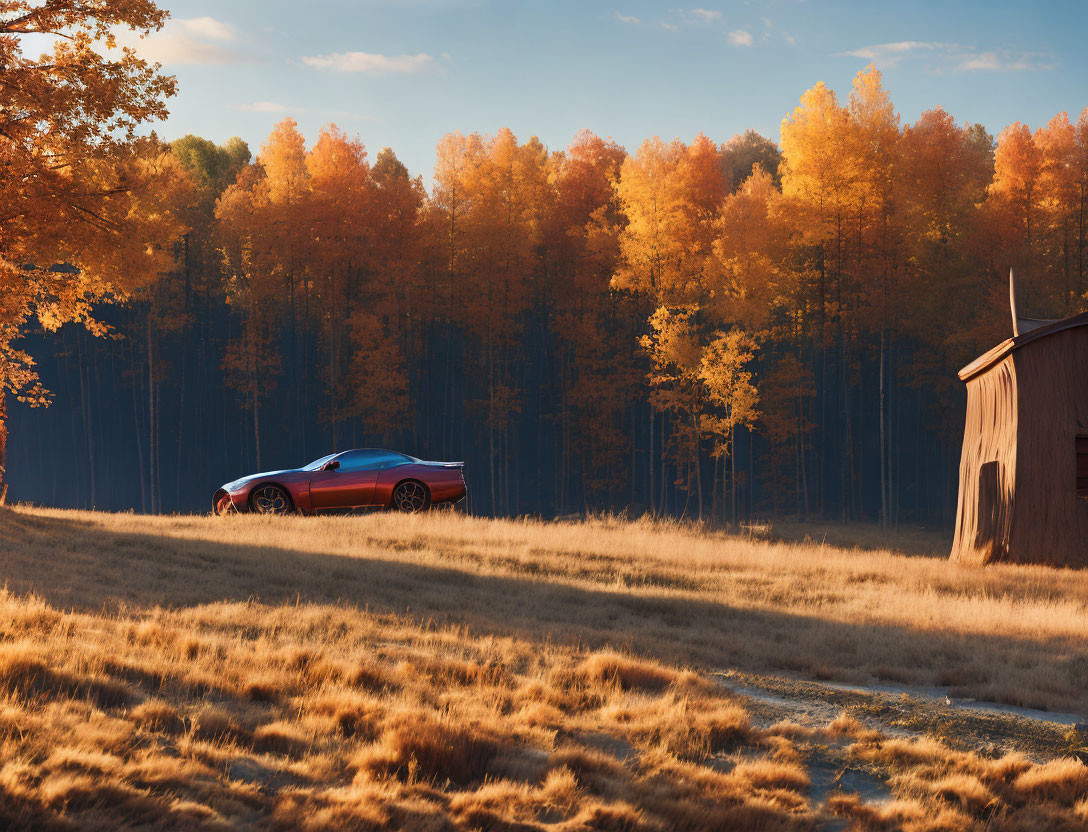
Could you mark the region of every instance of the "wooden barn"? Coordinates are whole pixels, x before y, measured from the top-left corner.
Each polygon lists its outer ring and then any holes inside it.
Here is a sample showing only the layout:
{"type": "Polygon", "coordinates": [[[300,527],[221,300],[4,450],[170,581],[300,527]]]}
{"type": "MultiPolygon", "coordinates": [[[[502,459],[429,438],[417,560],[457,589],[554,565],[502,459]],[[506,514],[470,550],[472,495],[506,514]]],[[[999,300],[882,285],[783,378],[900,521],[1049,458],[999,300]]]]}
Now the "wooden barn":
{"type": "Polygon", "coordinates": [[[951,556],[954,561],[977,564],[996,562],[1040,563],[1073,567],[1088,566],[1088,313],[1057,321],[1034,321],[1016,318],[1015,295],[1010,276],[1014,334],[958,372],[967,387],[968,403],[960,472],[956,534],[951,556]]]}

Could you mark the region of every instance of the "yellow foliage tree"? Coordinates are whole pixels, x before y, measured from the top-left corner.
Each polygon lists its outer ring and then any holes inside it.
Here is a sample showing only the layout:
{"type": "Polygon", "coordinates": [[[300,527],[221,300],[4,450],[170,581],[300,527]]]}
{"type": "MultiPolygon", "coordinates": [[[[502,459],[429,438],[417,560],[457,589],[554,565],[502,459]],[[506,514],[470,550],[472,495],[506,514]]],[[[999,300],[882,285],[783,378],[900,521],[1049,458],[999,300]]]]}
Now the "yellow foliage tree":
{"type": "Polygon", "coordinates": [[[736,327],[727,332],[716,332],[701,352],[698,367],[698,377],[704,388],[709,411],[701,415],[700,426],[702,433],[710,438],[713,445],[712,455],[715,459],[730,460],[732,519],[736,523],[736,488],[735,439],[737,426],[752,428],[760,415],[758,409],[759,397],[749,366],[754,357],[757,345],[755,338],[740,328],[736,327]]]}

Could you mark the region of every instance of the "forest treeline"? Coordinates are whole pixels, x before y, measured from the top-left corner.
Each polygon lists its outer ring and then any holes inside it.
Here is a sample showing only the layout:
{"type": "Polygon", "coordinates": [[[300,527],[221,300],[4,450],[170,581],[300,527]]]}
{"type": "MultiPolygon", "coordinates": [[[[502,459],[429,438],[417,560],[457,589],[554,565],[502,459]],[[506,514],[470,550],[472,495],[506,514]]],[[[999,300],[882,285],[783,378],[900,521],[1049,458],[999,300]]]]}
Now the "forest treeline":
{"type": "MultiPolygon", "coordinates": [[[[648,139],[634,153],[585,131],[561,151],[513,135],[447,134],[438,145],[432,181],[412,176],[388,147],[371,156],[360,140],[330,125],[309,145],[290,119],[276,126],[254,159],[241,139],[221,146],[191,135],[168,144],[131,136],[108,155],[85,153],[86,172],[60,174],[69,187],[96,181],[94,196],[70,195],[74,208],[26,211],[37,225],[0,233],[7,279],[1,342],[5,389],[38,408],[10,407],[7,467],[13,497],[50,503],[159,511],[204,509],[214,487],[238,474],[299,464],[337,449],[384,445],[426,458],[465,459],[473,512],[557,514],[610,507],[728,521],[769,513],[795,513],[839,519],[949,520],[965,400],[955,370],[1009,333],[1006,272],[1017,268],[1022,312],[1058,318],[1086,308],[1088,110],[1073,124],[1064,112],[1036,131],[1016,122],[996,136],[935,108],[902,125],[874,67],[858,74],[847,102],[817,83],[783,121],[780,146],[751,131],[725,142],[648,139]]],[[[154,74],[137,77],[115,109],[144,121],[167,91],[154,74]]]]}

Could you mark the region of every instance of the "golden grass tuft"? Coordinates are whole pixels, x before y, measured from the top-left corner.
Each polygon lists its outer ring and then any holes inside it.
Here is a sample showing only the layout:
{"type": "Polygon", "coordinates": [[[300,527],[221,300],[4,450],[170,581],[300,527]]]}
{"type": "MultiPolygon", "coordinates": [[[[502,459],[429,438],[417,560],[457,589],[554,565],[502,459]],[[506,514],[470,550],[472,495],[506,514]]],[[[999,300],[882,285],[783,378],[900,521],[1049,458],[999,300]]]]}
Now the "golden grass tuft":
{"type": "Polygon", "coordinates": [[[347,672],[346,677],[350,684],[368,691],[375,692],[395,689],[399,686],[392,673],[376,661],[363,659],[353,668],[347,672]]]}
{"type": "Polygon", "coordinates": [[[1012,784],[1012,788],[1024,802],[1041,799],[1067,806],[1071,806],[1088,796],[1088,766],[1075,758],[1062,758],[1037,766],[1033,766],[1021,772],[1012,784]]]}
{"type": "Polygon", "coordinates": [[[47,681],[51,683],[57,678],[33,647],[25,643],[0,645],[0,687],[12,693],[26,695],[43,687],[47,681]]]}
{"type": "Polygon", "coordinates": [[[447,782],[463,786],[483,779],[498,750],[497,744],[488,737],[452,724],[427,712],[395,714],[375,745],[363,749],[353,762],[359,773],[372,779],[394,777],[402,781],[447,782]]]}
{"type": "Polygon", "coordinates": [[[137,725],[149,731],[171,735],[180,733],[184,728],[184,722],[176,707],[166,702],[154,699],[150,699],[133,708],[129,713],[129,718],[137,725]]]}
{"type": "Polygon", "coordinates": [[[611,651],[603,651],[588,656],[581,665],[579,670],[586,680],[595,685],[617,685],[623,690],[632,690],[661,691],[678,681],[679,675],[676,671],[662,666],[655,662],[630,657],[611,651]]]}
{"type": "Polygon", "coordinates": [[[353,692],[344,691],[335,694],[314,696],[309,702],[307,712],[318,718],[317,727],[324,732],[333,731],[347,739],[355,739],[366,742],[371,741],[377,737],[381,730],[386,709],[379,700],[353,692]]]}
{"type": "Polygon", "coordinates": [[[278,720],[259,726],[254,730],[252,742],[254,750],[259,752],[292,757],[303,757],[314,739],[297,724],[287,720],[278,720]]]}
{"type": "Polygon", "coordinates": [[[248,742],[252,737],[251,732],[242,726],[233,715],[221,708],[207,703],[194,714],[191,721],[190,730],[193,736],[199,739],[216,743],[239,742],[248,742]]]}
{"type": "Polygon", "coordinates": [[[732,773],[734,777],[742,779],[755,789],[780,789],[802,791],[808,788],[810,782],[807,772],[800,766],[767,759],[744,761],[736,766],[732,773]]]}
{"type": "Polygon", "coordinates": [[[993,792],[978,778],[966,773],[952,773],[933,781],[925,782],[923,788],[934,796],[950,803],[957,804],[971,815],[980,814],[986,807],[992,805],[996,798],[993,792]]]}

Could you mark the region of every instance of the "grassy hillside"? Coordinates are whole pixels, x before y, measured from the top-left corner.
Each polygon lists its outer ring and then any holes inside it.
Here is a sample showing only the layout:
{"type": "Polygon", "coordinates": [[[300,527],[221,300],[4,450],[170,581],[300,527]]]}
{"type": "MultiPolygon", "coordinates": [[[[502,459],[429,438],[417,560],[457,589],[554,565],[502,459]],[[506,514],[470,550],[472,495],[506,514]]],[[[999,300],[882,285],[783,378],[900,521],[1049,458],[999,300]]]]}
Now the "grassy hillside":
{"type": "Polygon", "coordinates": [[[0,600],[0,819],[17,827],[355,828],[360,829],[809,829],[836,815],[863,828],[1077,828],[1088,820],[1088,769],[1076,760],[1030,761],[1020,754],[950,749],[933,739],[887,738],[847,715],[827,725],[763,724],[708,672],[725,668],[854,681],[871,678],[954,686],[959,695],[1086,712],[1088,577],[1038,568],[958,569],[940,558],[800,543],[749,541],[672,526],[604,521],[575,524],[487,521],[450,514],[326,518],[144,517],[19,508],[0,512],[0,565],[7,588],[0,600]],[[853,796],[839,781],[848,770],[876,778],[893,793],[878,803],[853,796]]]}

